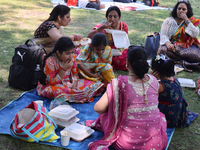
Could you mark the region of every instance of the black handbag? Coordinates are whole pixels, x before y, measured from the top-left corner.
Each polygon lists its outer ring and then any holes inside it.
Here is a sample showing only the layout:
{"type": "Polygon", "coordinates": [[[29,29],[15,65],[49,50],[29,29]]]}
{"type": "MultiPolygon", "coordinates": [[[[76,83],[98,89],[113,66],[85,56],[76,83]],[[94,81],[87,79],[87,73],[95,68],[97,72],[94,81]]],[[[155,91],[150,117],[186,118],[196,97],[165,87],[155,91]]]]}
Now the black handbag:
{"type": "Polygon", "coordinates": [[[148,57],[150,58],[154,56],[154,54],[155,56],[160,45],[160,33],[158,32],[154,32],[154,34],[148,35],[146,38],[145,43],[145,47],[144,45],[146,52],[147,50],[148,57]]]}

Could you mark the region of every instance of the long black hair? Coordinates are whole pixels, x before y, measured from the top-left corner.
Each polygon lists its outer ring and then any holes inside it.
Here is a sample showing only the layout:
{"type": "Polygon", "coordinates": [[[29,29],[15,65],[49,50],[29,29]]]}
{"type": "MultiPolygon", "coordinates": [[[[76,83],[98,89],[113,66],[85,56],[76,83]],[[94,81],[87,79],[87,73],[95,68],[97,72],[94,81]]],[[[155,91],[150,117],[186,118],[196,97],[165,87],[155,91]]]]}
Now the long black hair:
{"type": "Polygon", "coordinates": [[[170,15],[174,18],[178,17],[177,16],[177,9],[179,5],[179,4],[184,3],[187,7],[188,11],[186,15],[187,15],[188,19],[189,18],[193,16],[193,10],[190,3],[188,2],[190,1],[184,2],[186,1],[182,1],[180,2],[176,2],[178,3],[174,6],[173,10],[172,10],[170,15]]]}
{"type": "Polygon", "coordinates": [[[160,54],[162,55],[157,55],[152,58],[151,66],[152,70],[154,70],[158,72],[161,77],[171,77],[175,75],[174,69],[174,65],[175,65],[173,60],[167,58],[167,56],[160,54]]]}
{"type": "Polygon", "coordinates": [[[138,78],[142,79],[147,72],[148,72],[149,68],[149,66],[147,60],[147,53],[145,49],[143,48],[145,47],[139,46],[129,46],[127,54],[127,58],[129,63],[130,64],[132,69],[134,72],[138,77],[138,78]]]}
{"type": "MultiPolygon", "coordinates": [[[[74,44],[70,38],[66,37],[62,37],[60,38],[59,38],[54,47],[52,51],[44,57],[42,68],[43,71],[44,71],[45,63],[48,57],[53,56],[51,55],[56,54],[56,51],[59,51],[61,55],[64,51],[67,51],[75,48],[74,44]]],[[[39,81],[40,81],[40,83],[44,85],[46,84],[45,82],[46,76],[44,72],[43,72],[42,71],[42,75],[39,81]]]]}

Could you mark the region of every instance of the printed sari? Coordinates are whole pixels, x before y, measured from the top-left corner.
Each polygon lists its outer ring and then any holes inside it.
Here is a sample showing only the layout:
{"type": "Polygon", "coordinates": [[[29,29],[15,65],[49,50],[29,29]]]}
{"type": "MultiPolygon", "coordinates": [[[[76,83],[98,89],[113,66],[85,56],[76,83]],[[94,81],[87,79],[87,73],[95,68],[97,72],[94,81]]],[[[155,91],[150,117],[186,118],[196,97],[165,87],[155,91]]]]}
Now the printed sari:
{"type": "Polygon", "coordinates": [[[116,79],[113,79],[107,87],[108,101],[108,111],[100,115],[95,121],[91,120],[86,120],[86,125],[94,128],[100,131],[104,132],[104,136],[100,141],[95,141],[89,145],[89,150],[108,150],[108,147],[111,146],[117,150],[142,149],[156,149],[160,150],[164,149],[167,145],[167,138],[166,129],[167,125],[165,117],[159,110],[157,106],[158,104],[158,83],[156,79],[152,75],[147,75],[150,79],[144,85],[146,89],[148,97],[148,103],[144,103],[144,99],[143,90],[141,93],[140,89],[144,86],[140,83],[133,82],[128,80],[127,76],[120,76],[116,79]],[[155,85],[155,89],[151,87],[155,85]]]}
{"type": "MultiPolygon", "coordinates": [[[[120,48],[122,55],[118,56],[113,56],[112,59],[112,63],[113,69],[123,70],[127,70],[128,69],[124,66],[126,65],[127,51],[129,49],[123,49],[121,50],[120,48]]],[[[100,32],[105,34],[107,38],[108,44],[112,49],[117,49],[114,44],[113,38],[111,33],[107,33],[104,29],[100,32]]],[[[128,27],[126,23],[122,21],[120,21],[119,24],[119,29],[117,30],[125,31],[128,35],[128,27]]],[[[101,22],[96,25],[94,25],[96,26],[92,29],[95,30],[105,23],[107,22],[105,20],[101,22]]]]}
{"type": "MultiPolygon", "coordinates": [[[[161,46],[158,51],[157,54],[163,54],[167,55],[170,59],[174,60],[176,64],[181,64],[184,68],[186,71],[199,70],[200,68],[200,53],[199,42],[197,38],[193,38],[186,33],[185,30],[187,26],[185,22],[183,22],[175,32],[173,36],[170,41],[175,45],[175,50],[173,51],[169,51],[165,45],[161,46]]],[[[198,26],[200,22],[200,19],[196,19],[193,17],[189,18],[189,19],[193,24],[194,26],[198,26]]]]}
{"type": "Polygon", "coordinates": [[[101,94],[102,90],[98,90],[104,85],[99,81],[96,82],[84,79],[79,79],[78,77],[78,73],[75,54],[73,60],[73,66],[65,72],[64,76],[62,79],[58,74],[62,68],[62,64],[57,58],[55,54],[54,56],[47,58],[46,62],[45,63],[44,72],[46,76],[46,84],[44,85],[40,83],[38,83],[37,89],[38,95],[52,99],[57,98],[61,98],[66,101],[79,103],[90,102],[94,100],[93,96],[100,94],[101,94]],[[72,88],[72,86],[75,81],[79,81],[78,82],[77,88],[72,88]]]}
{"type": "Polygon", "coordinates": [[[87,45],[86,45],[84,49],[80,52],[76,59],[77,59],[77,65],[82,64],[86,69],[92,73],[96,73],[103,76],[103,78],[93,78],[89,77],[86,75],[80,70],[79,73],[85,78],[89,80],[95,81],[99,81],[107,83],[110,83],[111,79],[115,78],[113,70],[111,65],[112,61],[111,49],[110,46],[106,46],[104,53],[103,53],[100,58],[93,49],[91,45],[89,44],[87,45]]]}

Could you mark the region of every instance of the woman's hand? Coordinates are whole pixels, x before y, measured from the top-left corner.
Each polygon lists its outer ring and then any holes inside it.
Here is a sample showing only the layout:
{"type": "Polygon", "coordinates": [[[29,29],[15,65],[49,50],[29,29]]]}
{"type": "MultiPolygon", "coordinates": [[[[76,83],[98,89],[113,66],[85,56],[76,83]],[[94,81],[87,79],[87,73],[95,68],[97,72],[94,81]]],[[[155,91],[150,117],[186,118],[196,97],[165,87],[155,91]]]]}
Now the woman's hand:
{"type": "Polygon", "coordinates": [[[77,35],[77,41],[81,41],[79,40],[83,39],[83,35],[79,34],[75,34],[77,35]]]}
{"type": "Polygon", "coordinates": [[[157,80],[161,79],[160,78],[160,76],[158,72],[154,70],[151,72],[151,76],[152,74],[155,78],[156,77],[157,80]]]}
{"type": "Polygon", "coordinates": [[[72,60],[67,60],[64,64],[62,68],[66,70],[71,68],[73,65],[73,60],[71,59],[72,60]]]}
{"type": "Polygon", "coordinates": [[[72,86],[72,89],[77,89],[78,81],[79,80],[74,80],[74,82],[72,86]]]}
{"type": "Polygon", "coordinates": [[[112,22],[108,23],[110,22],[108,22],[104,23],[103,26],[102,24],[100,28],[99,26],[99,29],[100,31],[104,29],[106,29],[110,27],[111,27],[112,22]]]}
{"type": "Polygon", "coordinates": [[[181,13],[180,16],[183,20],[184,21],[186,22],[188,19],[187,15],[185,13],[181,13]]]}
{"type": "Polygon", "coordinates": [[[94,78],[101,78],[101,75],[100,75],[96,73],[91,76],[94,78]]]}
{"type": "Polygon", "coordinates": [[[166,42],[165,44],[168,50],[173,51],[175,49],[174,45],[169,42],[166,42]]]}

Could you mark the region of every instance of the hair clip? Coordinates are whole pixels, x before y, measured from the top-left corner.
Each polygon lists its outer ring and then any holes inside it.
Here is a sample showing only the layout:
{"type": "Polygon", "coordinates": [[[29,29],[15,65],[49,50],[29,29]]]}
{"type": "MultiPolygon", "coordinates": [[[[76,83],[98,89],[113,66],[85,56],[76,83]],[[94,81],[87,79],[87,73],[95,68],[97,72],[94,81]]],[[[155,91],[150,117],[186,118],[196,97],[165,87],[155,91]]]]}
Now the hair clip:
{"type": "Polygon", "coordinates": [[[161,54],[160,55],[156,55],[156,57],[155,61],[158,61],[159,64],[161,62],[158,60],[163,60],[165,63],[168,59],[165,55],[161,54]]]}

